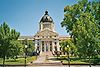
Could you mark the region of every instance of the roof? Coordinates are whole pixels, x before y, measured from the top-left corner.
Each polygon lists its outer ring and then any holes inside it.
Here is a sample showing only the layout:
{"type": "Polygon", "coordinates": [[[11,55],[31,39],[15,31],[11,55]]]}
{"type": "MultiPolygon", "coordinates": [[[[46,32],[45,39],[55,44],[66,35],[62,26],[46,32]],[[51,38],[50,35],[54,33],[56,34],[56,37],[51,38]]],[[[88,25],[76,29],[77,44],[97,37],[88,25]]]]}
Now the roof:
{"type": "Polygon", "coordinates": [[[49,16],[48,11],[45,11],[45,13],[43,17],[41,18],[40,22],[53,22],[53,19],[49,16]]]}
{"type": "MultiPolygon", "coordinates": [[[[26,40],[24,39],[30,40],[34,40],[34,36],[21,36],[17,39],[20,40],[26,40]]],[[[59,36],[59,40],[65,40],[70,38],[70,36],[59,36]]]]}
{"type": "Polygon", "coordinates": [[[34,36],[58,36],[58,33],[55,32],[48,29],[44,29],[43,31],[37,32],[38,33],[34,36]]]}
{"type": "Polygon", "coordinates": [[[17,39],[19,40],[23,40],[27,39],[28,40],[34,40],[34,36],[21,36],[17,39]]]}

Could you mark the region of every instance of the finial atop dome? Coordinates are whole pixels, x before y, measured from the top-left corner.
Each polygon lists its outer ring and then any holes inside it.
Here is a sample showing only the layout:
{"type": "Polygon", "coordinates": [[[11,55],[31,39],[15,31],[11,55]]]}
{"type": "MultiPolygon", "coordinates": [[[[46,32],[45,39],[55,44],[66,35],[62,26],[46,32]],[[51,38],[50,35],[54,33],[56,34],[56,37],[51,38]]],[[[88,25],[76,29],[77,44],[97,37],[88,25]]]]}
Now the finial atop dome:
{"type": "Polygon", "coordinates": [[[46,15],[48,15],[48,11],[46,9],[45,14],[46,15]]]}

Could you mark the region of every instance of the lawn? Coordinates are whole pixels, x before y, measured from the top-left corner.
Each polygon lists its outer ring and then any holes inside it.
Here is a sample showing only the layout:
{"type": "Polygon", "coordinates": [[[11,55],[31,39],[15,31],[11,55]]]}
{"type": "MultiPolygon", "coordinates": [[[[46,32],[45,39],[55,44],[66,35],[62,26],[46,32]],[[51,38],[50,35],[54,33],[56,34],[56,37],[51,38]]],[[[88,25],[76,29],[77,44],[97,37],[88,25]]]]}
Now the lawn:
{"type": "MultiPolygon", "coordinates": [[[[88,64],[85,62],[83,62],[79,60],[75,60],[77,61],[70,61],[71,64],[88,64]]],[[[69,63],[68,62],[67,60],[63,60],[64,65],[65,63],[69,63]]]]}
{"type": "MultiPolygon", "coordinates": [[[[70,63],[73,64],[89,64],[89,59],[88,58],[86,59],[82,58],[84,59],[76,57],[75,57],[70,57],[70,63]]],[[[68,63],[68,59],[67,56],[61,56],[57,58],[64,63],[68,63]]],[[[100,57],[97,59],[91,59],[92,64],[93,63],[100,64],[100,57]]]]}
{"type": "MultiPolygon", "coordinates": [[[[13,64],[11,65],[16,64],[25,64],[25,59],[26,58],[22,57],[15,60],[13,59],[6,59],[5,65],[6,64],[13,64]]],[[[36,60],[36,57],[34,56],[30,57],[27,57],[26,62],[28,63],[33,61],[36,60]]],[[[2,59],[0,57],[0,64],[2,64],[2,59]]]]}

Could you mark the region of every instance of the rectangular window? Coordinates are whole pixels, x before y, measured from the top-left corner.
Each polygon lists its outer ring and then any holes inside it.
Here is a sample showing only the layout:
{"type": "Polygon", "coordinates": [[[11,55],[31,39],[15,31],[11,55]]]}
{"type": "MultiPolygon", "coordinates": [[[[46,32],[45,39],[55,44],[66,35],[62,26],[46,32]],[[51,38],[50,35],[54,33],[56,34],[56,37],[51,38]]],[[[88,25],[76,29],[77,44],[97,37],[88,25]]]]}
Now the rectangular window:
{"type": "Polygon", "coordinates": [[[55,46],[57,44],[55,41],[55,46]]]}
{"type": "Polygon", "coordinates": [[[50,51],[52,51],[52,44],[50,44],[50,51]]]}
{"type": "Polygon", "coordinates": [[[42,44],[42,50],[44,53],[44,44],[42,44]]]}

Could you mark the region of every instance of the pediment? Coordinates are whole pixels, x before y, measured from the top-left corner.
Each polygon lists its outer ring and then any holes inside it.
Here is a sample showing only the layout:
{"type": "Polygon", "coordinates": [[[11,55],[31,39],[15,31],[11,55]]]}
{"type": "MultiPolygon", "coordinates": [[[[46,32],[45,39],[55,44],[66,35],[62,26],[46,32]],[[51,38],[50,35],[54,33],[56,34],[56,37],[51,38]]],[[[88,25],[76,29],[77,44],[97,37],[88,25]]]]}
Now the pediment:
{"type": "Polygon", "coordinates": [[[34,36],[58,36],[58,33],[55,32],[48,29],[46,29],[44,30],[39,32],[34,36]]]}

